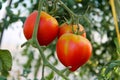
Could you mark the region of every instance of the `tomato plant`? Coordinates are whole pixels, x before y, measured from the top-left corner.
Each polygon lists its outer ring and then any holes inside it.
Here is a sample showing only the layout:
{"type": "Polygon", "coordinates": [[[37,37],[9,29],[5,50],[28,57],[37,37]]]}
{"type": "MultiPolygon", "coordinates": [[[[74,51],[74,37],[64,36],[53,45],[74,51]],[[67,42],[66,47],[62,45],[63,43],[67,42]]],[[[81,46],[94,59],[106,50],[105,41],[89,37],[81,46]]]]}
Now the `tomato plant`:
{"type": "Polygon", "coordinates": [[[77,33],[83,36],[84,37],[86,37],[86,33],[83,26],[80,24],[76,25],[78,24],[71,25],[73,24],[63,23],[60,27],[59,29],[58,38],[65,33],[77,33]],[[78,29],[79,26],[79,31],[78,29]]]}
{"type": "MultiPolygon", "coordinates": [[[[46,46],[52,42],[56,37],[58,33],[58,28],[59,30],[58,25],[58,23],[56,19],[50,15],[43,11],[41,13],[40,19],[39,26],[37,34],[37,38],[39,43],[41,46],[45,45],[46,46]]],[[[37,15],[38,15],[38,11],[35,11],[29,15],[26,20],[24,24],[23,31],[26,38],[26,39],[30,39],[32,36],[33,32],[36,19],[37,15]]]]}
{"type": "Polygon", "coordinates": [[[79,35],[77,35],[70,33],[65,33],[67,34],[63,34],[58,40],[56,47],[57,54],[58,58],[64,66],[69,67],[70,70],[73,71],[77,70],[77,69],[88,61],[92,53],[92,48],[91,44],[87,38],[86,40],[86,38],[79,35]]]}

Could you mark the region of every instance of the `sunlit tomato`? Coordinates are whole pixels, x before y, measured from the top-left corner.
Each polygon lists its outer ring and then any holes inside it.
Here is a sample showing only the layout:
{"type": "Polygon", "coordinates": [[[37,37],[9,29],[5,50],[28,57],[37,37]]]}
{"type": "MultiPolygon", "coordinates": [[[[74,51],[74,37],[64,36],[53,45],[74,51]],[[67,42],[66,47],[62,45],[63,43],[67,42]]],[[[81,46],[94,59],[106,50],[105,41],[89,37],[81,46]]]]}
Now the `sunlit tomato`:
{"type": "Polygon", "coordinates": [[[59,38],[56,46],[56,50],[58,58],[63,65],[67,67],[69,67],[70,71],[74,71],[77,70],[77,69],[88,61],[92,53],[92,46],[88,39],[86,39],[86,38],[79,35],[76,35],[71,33],[68,33],[64,34],[59,38]]]}
{"type": "MultiPolygon", "coordinates": [[[[59,28],[58,38],[65,33],[72,33],[74,32],[72,31],[77,32],[78,27],[75,23],[75,25],[71,25],[66,23],[63,23],[59,28]]],[[[84,37],[86,37],[86,33],[83,26],[79,24],[79,34],[82,33],[81,35],[84,37]]]]}
{"type": "MultiPolygon", "coordinates": [[[[45,45],[46,46],[52,42],[56,37],[58,33],[58,29],[59,29],[57,20],[53,17],[45,12],[42,11],[41,14],[40,19],[39,26],[37,34],[37,37],[38,41],[41,46],[45,45]]],[[[25,34],[26,39],[30,39],[32,36],[36,20],[37,14],[38,16],[38,11],[35,11],[29,15],[26,20],[24,24],[23,30],[24,32],[24,36],[25,34]]]]}

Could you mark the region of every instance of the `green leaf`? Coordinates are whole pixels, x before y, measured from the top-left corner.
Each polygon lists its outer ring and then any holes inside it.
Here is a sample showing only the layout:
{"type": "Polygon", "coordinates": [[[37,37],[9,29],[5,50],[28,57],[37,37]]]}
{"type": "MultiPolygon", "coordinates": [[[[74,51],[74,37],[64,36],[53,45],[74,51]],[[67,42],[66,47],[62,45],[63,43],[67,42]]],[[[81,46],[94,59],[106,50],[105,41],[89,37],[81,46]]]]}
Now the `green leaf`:
{"type": "Polygon", "coordinates": [[[27,6],[24,2],[23,5],[25,8],[27,6]]]}
{"type": "Polygon", "coordinates": [[[120,60],[118,60],[111,62],[108,66],[108,67],[105,72],[105,74],[107,74],[111,71],[116,67],[120,67],[120,60]]]}
{"type": "Polygon", "coordinates": [[[25,22],[26,18],[27,17],[19,17],[19,19],[23,22],[25,22]]]}
{"type": "MultiPolygon", "coordinates": [[[[5,29],[6,28],[7,29],[9,25],[9,21],[8,21],[5,19],[3,19],[5,29]]],[[[3,31],[3,28],[2,29],[3,31]]]]}
{"type": "Polygon", "coordinates": [[[15,8],[17,8],[19,3],[17,1],[14,5],[15,8]]]}
{"type": "Polygon", "coordinates": [[[19,0],[19,3],[23,2],[25,0],[19,0]]]}
{"type": "Polygon", "coordinates": [[[11,7],[6,7],[7,15],[9,16],[13,16],[13,10],[12,12],[11,7]]]}
{"type": "Polygon", "coordinates": [[[2,61],[0,59],[0,70],[1,72],[3,68],[2,65],[2,61]]]}
{"type": "Polygon", "coordinates": [[[53,71],[45,78],[48,80],[52,80],[54,76],[54,72],[53,71]]]}
{"type": "Polygon", "coordinates": [[[0,80],[7,80],[6,77],[2,76],[0,76],[0,80]]]}
{"type": "Polygon", "coordinates": [[[11,17],[9,23],[16,22],[18,20],[18,16],[16,15],[12,16],[11,17]]]}
{"type": "Polygon", "coordinates": [[[2,2],[0,2],[0,10],[2,7],[2,2]]]}
{"type": "Polygon", "coordinates": [[[2,71],[7,71],[11,70],[12,64],[12,58],[11,53],[7,50],[1,50],[0,48],[0,65],[1,63],[0,68],[2,71]]]}
{"type": "Polygon", "coordinates": [[[33,0],[31,0],[31,3],[33,3],[33,0]]]}
{"type": "Polygon", "coordinates": [[[114,41],[115,45],[117,50],[116,50],[119,54],[120,52],[120,46],[117,38],[115,38],[114,41]]]}
{"type": "Polygon", "coordinates": [[[3,0],[1,1],[6,2],[8,0],[3,0]]]}
{"type": "MultiPolygon", "coordinates": [[[[9,72],[5,70],[2,70],[1,72],[2,76],[7,77],[9,74],[9,72]]],[[[1,80],[1,79],[0,78],[0,80],[1,80]]]]}

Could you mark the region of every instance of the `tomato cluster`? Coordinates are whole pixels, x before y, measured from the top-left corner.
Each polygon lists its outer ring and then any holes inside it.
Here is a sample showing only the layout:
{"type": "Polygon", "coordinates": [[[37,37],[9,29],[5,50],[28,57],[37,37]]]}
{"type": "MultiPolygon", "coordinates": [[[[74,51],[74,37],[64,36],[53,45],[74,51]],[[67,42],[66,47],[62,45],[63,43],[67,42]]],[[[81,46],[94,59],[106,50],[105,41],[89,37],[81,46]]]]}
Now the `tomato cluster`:
{"type": "Polygon", "coordinates": [[[64,23],[60,26],[59,30],[58,37],[59,38],[56,45],[56,49],[58,58],[64,66],[68,67],[71,71],[73,71],[77,70],[77,69],[88,61],[92,53],[92,48],[91,44],[87,38],[86,37],[86,33],[82,31],[85,31],[83,26],[79,24],[79,26],[75,25],[70,25],[66,23],[64,23]],[[74,34],[74,33],[78,32],[76,33],[82,33],[81,35],[79,34],[74,34]],[[78,27],[80,28],[77,28],[78,27]]]}
{"type": "MultiPolygon", "coordinates": [[[[46,46],[50,44],[57,36],[58,39],[56,44],[56,48],[57,56],[60,61],[64,66],[68,67],[70,71],[74,71],[78,69],[81,66],[87,62],[92,54],[92,46],[88,39],[86,37],[86,33],[83,26],[79,24],[78,25],[76,24],[72,25],[72,24],[63,23],[59,28],[58,25],[59,27],[57,20],[53,17],[47,13],[43,11],[39,14],[41,14],[39,23],[37,35],[37,39],[39,43],[40,46],[46,46]]],[[[32,38],[32,36],[35,24],[37,15],[38,15],[38,11],[35,11],[29,15],[26,20],[24,24],[23,31],[26,38],[28,40],[32,38]]]]}

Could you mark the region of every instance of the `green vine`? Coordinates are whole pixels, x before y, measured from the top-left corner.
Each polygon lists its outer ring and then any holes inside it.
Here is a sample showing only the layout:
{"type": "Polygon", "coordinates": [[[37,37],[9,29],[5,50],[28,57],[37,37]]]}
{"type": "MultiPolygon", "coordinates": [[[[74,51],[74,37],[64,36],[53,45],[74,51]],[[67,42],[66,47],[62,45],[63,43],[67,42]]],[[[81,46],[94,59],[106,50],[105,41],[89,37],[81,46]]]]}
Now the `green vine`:
{"type": "MultiPolygon", "coordinates": [[[[41,80],[44,80],[44,70],[45,66],[46,66],[50,68],[63,78],[66,80],[70,80],[64,75],[63,74],[60,70],[56,69],[53,65],[50,64],[43,53],[43,50],[39,44],[38,40],[37,39],[37,32],[40,18],[40,14],[38,14],[36,20],[35,27],[33,33],[32,38],[24,44],[21,46],[24,46],[25,44],[29,44],[29,43],[33,45],[31,46],[34,46],[38,49],[41,56],[41,58],[43,62],[42,75],[42,76],[41,80]]],[[[42,5],[44,2],[44,0],[39,0],[38,13],[41,13],[42,9],[42,5]]]]}
{"type": "MultiPolygon", "coordinates": [[[[34,26],[34,30],[33,33],[32,38],[22,45],[23,46],[27,44],[29,45],[30,44],[34,47],[36,47],[39,51],[41,58],[42,62],[43,60],[42,72],[42,76],[41,80],[42,80],[46,79],[44,77],[44,71],[45,67],[48,67],[58,74],[60,76],[66,80],[70,80],[62,73],[64,72],[66,72],[64,71],[69,69],[67,68],[64,70],[59,71],[61,70],[59,70],[51,64],[50,63],[45,56],[43,52],[43,50],[41,46],[40,46],[38,41],[37,38],[37,32],[39,24],[40,18],[40,14],[38,14],[36,20],[36,22],[34,26]]],[[[75,18],[77,18],[77,21],[75,23],[79,24],[79,18],[82,16],[77,15],[73,12],[60,0],[56,0],[55,3],[56,5],[56,3],[60,3],[61,6],[66,9],[66,12],[67,10],[73,20],[72,21],[73,24],[75,18]]],[[[45,0],[39,0],[38,11],[38,13],[41,13],[43,4],[45,0]]],[[[78,24],[78,29],[76,30],[78,30],[76,34],[78,34],[79,29],[79,25],[78,24]]],[[[36,71],[35,76],[37,73],[36,71]]]]}

